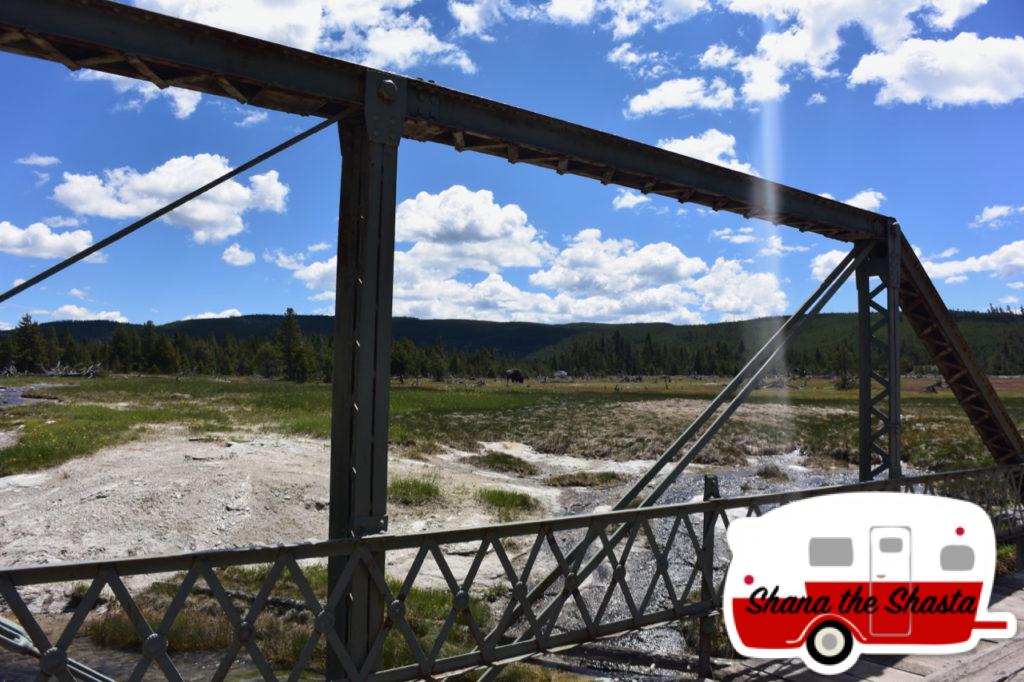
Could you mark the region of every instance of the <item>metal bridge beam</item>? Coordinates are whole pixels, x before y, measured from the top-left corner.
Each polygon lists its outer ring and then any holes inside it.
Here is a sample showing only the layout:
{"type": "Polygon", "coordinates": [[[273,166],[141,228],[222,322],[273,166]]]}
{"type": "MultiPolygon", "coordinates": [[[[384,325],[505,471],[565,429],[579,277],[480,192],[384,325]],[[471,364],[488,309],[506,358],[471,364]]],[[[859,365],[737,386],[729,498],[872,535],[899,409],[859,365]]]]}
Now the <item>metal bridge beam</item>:
{"type": "Polygon", "coordinates": [[[857,270],[859,385],[859,474],[861,481],[872,480],[887,470],[889,478],[899,478],[901,474],[901,437],[899,303],[901,272],[901,237],[899,224],[893,220],[886,241],[873,245],[871,256],[857,270]]]}
{"type": "MultiPolygon", "coordinates": [[[[333,538],[357,537],[386,531],[387,461],[392,297],[394,252],[398,133],[407,100],[404,80],[388,78],[379,72],[367,71],[365,86],[370,104],[360,120],[338,122],[342,154],[342,172],[336,283],[334,366],[333,374],[329,536],[333,538]]],[[[355,570],[349,589],[333,617],[337,634],[357,667],[361,669],[383,624],[383,602],[368,570],[361,563],[355,570]]],[[[328,561],[328,581],[332,589],[344,571],[347,556],[335,556],[328,561]]],[[[328,677],[334,679],[343,676],[342,663],[330,654],[328,677]]],[[[374,555],[375,564],[384,566],[384,552],[374,555]]]]}
{"type": "MultiPolygon", "coordinates": [[[[350,105],[363,106],[366,67],[104,0],[3,0],[0,4],[0,49],[60,63],[70,68],[88,68],[151,82],[162,88],[174,86],[230,98],[255,106],[304,115],[329,116],[350,105]]],[[[672,198],[772,221],[845,241],[885,238],[886,217],[807,192],[569,122],[439,86],[428,81],[410,80],[402,133],[405,137],[493,155],[515,163],[528,163],[672,198]]]]}

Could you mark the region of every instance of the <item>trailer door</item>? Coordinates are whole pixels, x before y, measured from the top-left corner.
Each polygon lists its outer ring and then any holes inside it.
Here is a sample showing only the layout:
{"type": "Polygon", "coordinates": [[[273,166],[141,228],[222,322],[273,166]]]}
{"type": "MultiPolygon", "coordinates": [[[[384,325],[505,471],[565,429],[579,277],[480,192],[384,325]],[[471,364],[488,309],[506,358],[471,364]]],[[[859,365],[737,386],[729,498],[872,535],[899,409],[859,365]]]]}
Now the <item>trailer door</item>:
{"type": "Polygon", "coordinates": [[[911,574],[911,556],[910,529],[905,527],[873,527],[870,532],[870,594],[877,599],[878,607],[874,613],[870,614],[869,627],[871,635],[897,636],[908,636],[911,631],[911,612],[890,613],[886,610],[892,590],[902,587],[910,590],[911,574]]]}

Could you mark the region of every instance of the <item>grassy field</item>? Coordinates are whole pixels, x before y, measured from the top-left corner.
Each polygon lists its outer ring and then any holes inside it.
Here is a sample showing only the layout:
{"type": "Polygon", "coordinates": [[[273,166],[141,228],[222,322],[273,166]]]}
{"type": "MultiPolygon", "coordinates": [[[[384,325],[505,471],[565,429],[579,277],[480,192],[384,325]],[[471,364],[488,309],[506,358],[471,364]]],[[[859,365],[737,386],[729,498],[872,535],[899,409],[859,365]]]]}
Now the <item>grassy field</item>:
{"type": "MultiPolygon", "coordinates": [[[[406,454],[429,454],[444,445],[480,452],[479,442],[506,440],[527,443],[542,452],[606,459],[654,458],[686,425],[701,405],[695,402],[686,409],[632,410],[637,404],[673,406],[672,399],[706,400],[722,389],[725,379],[679,380],[619,385],[611,382],[543,383],[506,387],[503,382],[474,385],[425,384],[420,386],[395,385],[392,390],[390,440],[406,454]]],[[[17,443],[0,450],[0,475],[37,470],[142,436],[149,428],[178,423],[198,435],[257,429],[322,438],[330,435],[329,386],[243,379],[148,377],[110,377],[90,380],[60,379],[26,393],[44,400],[0,411],[0,431],[16,431],[17,443]]],[[[796,447],[815,457],[850,459],[856,447],[856,390],[837,390],[826,380],[816,380],[798,388],[756,391],[749,401],[756,405],[798,407],[783,414],[773,406],[737,414],[703,455],[704,461],[731,462],[747,455],[790,451],[796,447]]],[[[986,464],[989,457],[950,393],[923,393],[929,379],[906,380],[904,387],[904,459],[923,468],[939,469],[986,464]]],[[[1014,419],[1024,418],[1024,390],[1012,381],[1001,392],[1014,419]]],[[[0,379],[0,386],[26,385],[27,379],[0,379]]],[[[496,468],[510,464],[494,461],[496,468]]]]}

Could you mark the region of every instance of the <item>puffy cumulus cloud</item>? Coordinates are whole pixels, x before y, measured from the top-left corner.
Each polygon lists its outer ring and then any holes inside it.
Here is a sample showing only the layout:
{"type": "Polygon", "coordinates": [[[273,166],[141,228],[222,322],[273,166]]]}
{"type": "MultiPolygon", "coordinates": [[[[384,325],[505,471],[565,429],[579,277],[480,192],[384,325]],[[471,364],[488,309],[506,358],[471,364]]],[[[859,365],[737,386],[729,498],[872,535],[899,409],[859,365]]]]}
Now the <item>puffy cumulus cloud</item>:
{"type": "Polygon", "coordinates": [[[461,270],[475,270],[491,273],[510,267],[537,267],[549,260],[556,250],[541,238],[538,230],[529,223],[527,214],[516,204],[499,205],[490,190],[472,191],[461,185],[455,185],[437,194],[422,192],[398,205],[396,213],[396,241],[414,243],[408,253],[428,268],[446,276],[461,270]]]}
{"type": "Polygon", "coordinates": [[[1024,241],[1015,241],[1004,245],[987,254],[956,260],[922,260],[923,264],[930,277],[945,280],[975,273],[987,273],[993,276],[1004,277],[1010,277],[1017,276],[1024,272],[1024,241]]]}
{"type": "Polygon", "coordinates": [[[46,167],[59,164],[60,160],[59,158],[51,155],[41,155],[37,153],[30,153],[32,154],[16,159],[15,163],[22,165],[41,167],[46,167]]]}
{"type": "Polygon", "coordinates": [[[243,314],[236,308],[230,308],[219,312],[205,312],[193,315],[185,316],[182,320],[196,320],[219,319],[237,317],[239,317],[243,314]]]}
{"type": "Polygon", "coordinates": [[[743,75],[742,95],[745,101],[753,103],[777,100],[789,92],[789,85],[784,80],[789,71],[800,70],[817,79],[837,75],[834,69],[842,43],[841,32],[853,25],[859,26],[873,45],[885,51],[893,50],[916,31],[915,18],[919,18],[936,30],[949,30],[962,18],[971,13],[987,0],[887,0],[883,3],[872,0],[721,0],[720,5],[733,12],[753,15],[767,24],[777,25],[779,29],[767,32],[761,37],[753,53],[736,58],[724,63],[743,75]]]}
{"type": "Polygon", "coordinates": [[[612,205],[615,210],[630,209],[650,201],[650,197],[635,191],[624,188],[620,188],[612,201],[612,205]]]}
{"type": "Polygon", "coordinates": [[[753,243],[756,239],[753,228],[749,227],[737,228],[739,229],[728,228],[716,229],[711,231],[711,237],[735,244],[744,244],[753,243]]]}
{"type": "Polygon", "coordinates": [[[239,127],[250,127],[266,121],[270,115],[264,111],[253,111],[245,114],[243,118],[235,122],[235,125],[239,127]]]}
{"type": "Polygon", "coordinates": [[[669,69],[668,61],[666,57],[657,51],[645,52],[635,50],[630,42],[625,42],[613,48],[607,55],[608,61],[621,67],[632,75],[643,78],[657,78],[663,76],[669,69]]]}
{"type": "Polygon", "coordinates": [[[834,270],[847,255],[847,251],[837,250],[832,250],[816,255],[812,258],[811,269],[813,277],[822,281],[834,270]]]}
{"type": "Polygon", "coordinates": [[[77,227],[80,225],[80,221],[76,218],[63,216],[52,216],[43,219],[42,222],[52,228],[73,227],[77,227]]]}
{"type": "Polygon", "coordinates": [[[52,311],[43,313],[55,320],[102,320],[126,323],[130,320],[119,311],[95,311],[73,304],[66,304],[52,311]]]}
{"type": "MultiPolygon", "coordinates": [[[[423,193],[400,204],[397,228],[400,242],[412,242],[411,248],[395,252],[394,314],[431,318],[462,318],[551,322],[584,321],[663,321],[679,323],[701,323],[705,311],[727,319],[775,314],[785,307],[785,297],[774,274],[746,272],[740,262],[721,259],[711,268],[700,258],[686,256],[677,246],[663,242],[640,245],[628,239],[604,238],[599,229],[580,230],[561,251],[543,242],[519,206],[498,204],[489,190],[474,192],[458,185],[438,194],[423,193]],[[502,269],[526,266],[536,268],[527,278],[531,290],[512,282],[503,275],[502,269]],[[479,280],[458,276],[468,270],[487,274],[479,280]]],[[[270,251],[264,255],[315,293],[309,300],[333,301],[337,269],[337,256],[310,262],[303,256],[270,251]]]]}
{"type": "Polygon", "coordinates": [[[307,247],[306,251],[310,254],[330,249],[331,245],[326,242],[317,242],[319,243],[312,244],[307,247]]]}
{"type": "Polygon", "coordinates": [[[245,250],[236,242],[227,247],[222,254],[222,260],[229,265],[240,267],[250,265],[255,262],[255,253],[245,250]]]}
{"type": "Polygon", "coordinates": [[[800,252],[806,252],[810,247],[798,245],[788,245],[784,243],[782,237],[778,235],[769,235],[764,246],[758,251],[758,255],[768,257],[776,257],[781,256],[787,253],[800,252]]]}
{"type": "Polygon", "coordinates": [[[529,276],[530,283],[536,286],[577,294],[613,294],[677,283],[705,271],[707,266],[703,259],[685,256],[675,245],[664,242],[654,243],[638,248],[636,243],[630,240],[603,239],[599,229],[586,229],[579,232],[568,246],[557,255],[549,269],[535,272],[529,276]]]}
{"type": "Polygon", "coordinates": [[[85,300],[89,297],[86,292],[80,289],[76,288],[71,288],[67,293],[71,296],[80,300],[85,300]]]}
{"type": "Polygon", "coordinates": [[[449,8],[457,23],[459,33],[479,36],[489,40],[489,30],[506,19],[544,21],[575,25],[596,24],[611,31],[616,39],[628,38],[649,27],[659,30],[686,20],[695,15],[711,8],[711,0],[551,0],[535,6],[528,3],[509,0],[454,0],[449,2],[449,8]]]}
{"type": "Polygon", "coordinates": [[[776,315],[784,312],[788,300],[775,273],[755,273],[747,272],[739,261],[717,258],[707,274],[693,281],[692,288],[702,296],[702,306],[704,310],[718,312],[722,321],[776,315]]]}
{"type": "Polygon", "coordinates": [[[108,82],[117,93],[129,96],[116,107],[123,110],[140,111],[143,106],[156,99],[162,97],[170,103],[174,116],[179,119],[185,119],[193,114],[201,100],[201,93],[175,87],[161,89],[149,82],[97,71],[83,70],[72,75],[79,81],[108,82]]]}
{"type": "Polygon", "coordinates": [[[735,152],[736,138],[732,135],[712,128],[699,135],[682,138],[660,139],[656,145],[663,149],[688,156],[750,174],[757,175],[757,171],[749,163],[739,161],[735,152]]]}
{"type": "MultiPolygon", "coordinates": [[[[887,198],[884,194],[876,190],[870,188],[861,191],[849,198],[841,201],[849,205],[871,211],[876,211],[887,198]]],[[[832,194],[825,192],[819,195],[829,199],[836,199],[832,194]]]]}
{"type": "Polygon", "coordinates": [[[816,92],[810,95],[806,103],[811,106],[823,104],[827,102],[827,97],[823,94],[819,92],[816,92]]]}
{"type": "Polygon", "coordinates": [[[239,0],[136,0],[136,4],[145,8],[306,50],[332,54],[380,68],[405,69],[427,62],[449,64],[469,73],[475,69],[472,62],[461,48],[438,37],[427,17],[413,12],[417,4],[415,0],[239,0]]]}
{"type": "MultiPolygon", "coordinates": [[[[218,155],[199,154],[173,158],[150,171],[142,173],[128,166],[104,171],[103,176],[64,173],[62,183],[55,187],[53,195],[56,200],[78,214],[117,219],[135,218],[148,214],[194,189],[199,185],[227,172],[230,168],[227,158],[218,155]]],[[[250,176],[248,187],[235,180],[230,180],[168,214],[162,220],[190,229],[195,243],[220,242],[244,230],[243,213],[252,210],[284,212],[288,186],[280,182],[277,171],[271,170],[263,174],[250,176]]]]}
{"type": "Polygon", "coordinates": [[[878,191],[871,189],[867,189],[858,193],[844,202],[850,205],[870,211],[876,211],[881,205],[886,198],[884,194],[878,191]]]}
{"type": "Polygon", "coordinates": [[[735,91],[720,78],[716,78],[709,82],[699,77],[667,80],[644,93],[634,96],[629,100],[625,114],[631,117],[638,117],[653,114],[657,114],[670,109],[695,108],[708,109],[730,109],[735,101],[735,91]]]}
{"type": "Polygon", "coordinates": [[[22,229],[7,221],[0,221],[0,252],[20,256],[40,258],[66,258],[91,245],[93,240],[91,232],[87,230],[77,230],[56,232],[43,222],[33,223],[22,229]]]}
{"type": "Polygon", "coordinates": [[[1005,104],[1024,97],[1024,37],[1006,38],[992,37],[981,39],[974,33],[962,33],[950,40],[909,39],[892,50],[877,52],[863,56],[848,78],[851,85],[881,83],[875,100],[877,104],[904,103],[908,104],[925,103],[932,106],[954,106],[974,104],[1005,104]]]}
{"type": "Polygon", "coordinates": [[[992,228],[1000,228],[1015,216],[1024,214],[1024,205],[1015,207],[1008,205],[993,205],[984,207],[982,211],[973,219],[971,226],[976,228],[984,226],[992,228]]]}
{"type": "Polygon", "coordinates": [[[719,43],[709,46],[699,59],[699,64],[704,68],[723,68],[729,66],[737,61],[738,55],[734,49],[724,44],[719,43]]]}

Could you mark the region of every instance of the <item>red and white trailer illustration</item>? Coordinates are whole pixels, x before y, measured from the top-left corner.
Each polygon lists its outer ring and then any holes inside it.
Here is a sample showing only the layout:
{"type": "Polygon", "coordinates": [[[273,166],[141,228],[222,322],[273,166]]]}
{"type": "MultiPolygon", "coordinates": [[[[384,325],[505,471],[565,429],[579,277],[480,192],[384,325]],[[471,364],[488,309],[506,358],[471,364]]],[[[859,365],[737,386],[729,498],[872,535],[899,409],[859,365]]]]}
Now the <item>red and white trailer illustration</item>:
{"type": "Polygon", "coordinates": [[[1017,628],[1014,614],[987,612],[995,563],[995,537],[989,516],[975,504],[944,497],[886,492],[863,492],[821,496],[790,503],[757,518],[736,519],[728,529],[728,541],[733,557],[726,578],[723,597],[725,621],[732,644],[741,655],[756,658],[791,658],[799,655],[810,669],[822,674],[838,674],[850,668],[861,653],[896,654],[946,654],[971,650],[981,638],[1013,637],[1017,628]]]}

